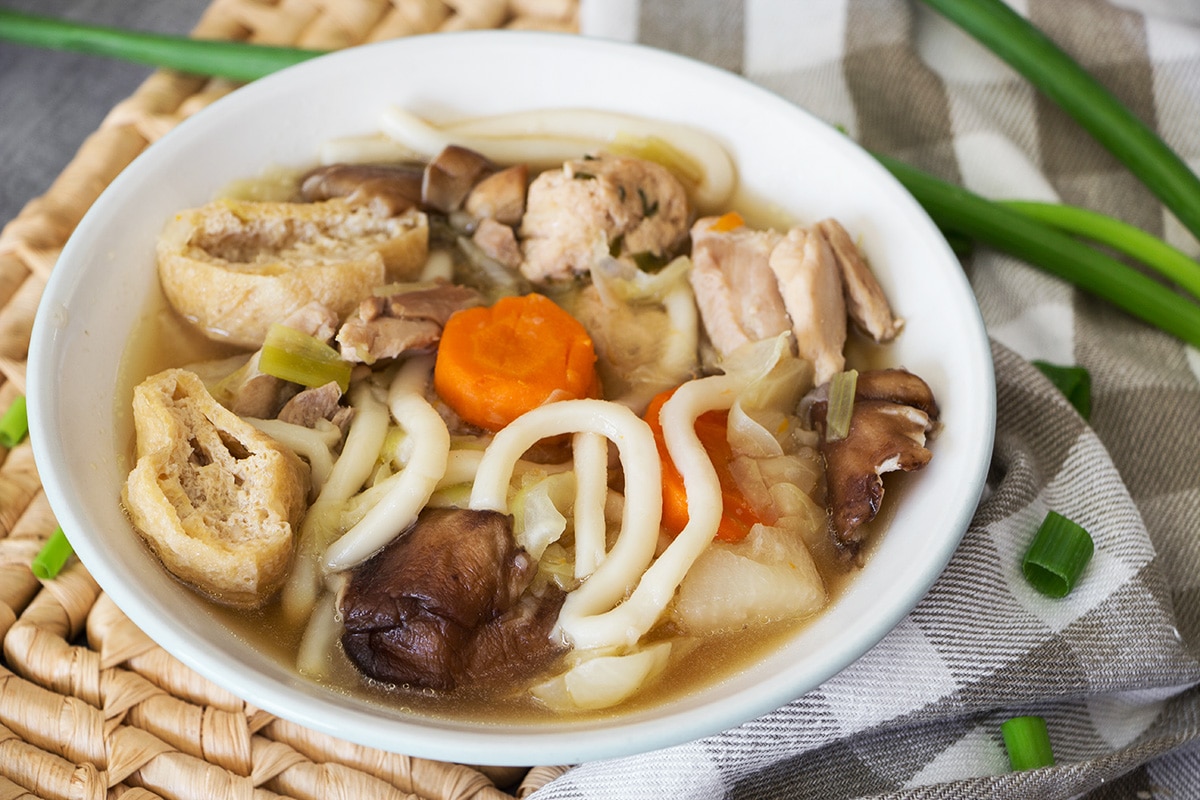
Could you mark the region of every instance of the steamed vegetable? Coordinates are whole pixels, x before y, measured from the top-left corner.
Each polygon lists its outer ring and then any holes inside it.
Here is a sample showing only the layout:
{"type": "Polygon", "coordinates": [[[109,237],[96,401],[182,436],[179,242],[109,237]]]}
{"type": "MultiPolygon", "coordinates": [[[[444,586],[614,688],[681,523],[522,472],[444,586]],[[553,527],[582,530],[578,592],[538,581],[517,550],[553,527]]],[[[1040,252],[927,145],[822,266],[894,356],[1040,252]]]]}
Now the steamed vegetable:
{"type": "Polygon", "coordinates": [[[277,323],[270,326],[263,346],[258,368],[264,373],[311,388],[319,387],[331,382],[336,382],[343,393],[348,390],[352,365],[341,358],[337,350],[326,343],[304,332],[277,323]]]}
{"type": "Polygon", "coordinates": [[[438,350],[434,375],[434,388],[446,403],[467,422],[488,430],[497,431],[524,413],[551,400],[576,399],[599,396],[599,383],[595,367],[596,357],[590,337],[580,323],[542,294],[503,298],[491,307],[477,307],[456,312],[446,323],[438,350]]]}

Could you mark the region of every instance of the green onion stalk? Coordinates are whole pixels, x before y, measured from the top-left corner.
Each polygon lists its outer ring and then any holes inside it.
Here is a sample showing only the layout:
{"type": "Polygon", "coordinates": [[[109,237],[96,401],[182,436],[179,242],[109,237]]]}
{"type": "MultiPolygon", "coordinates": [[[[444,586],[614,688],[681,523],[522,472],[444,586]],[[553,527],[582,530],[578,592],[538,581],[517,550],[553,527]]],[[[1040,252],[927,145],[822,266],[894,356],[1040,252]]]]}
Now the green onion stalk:
{"type": "Polygon", "coordinates": [[[1028,261],[1110,302],[1142,320],[1200,348],[1200,307],[1166,286],[1119,261],[1034,218],[949,183],[892,158],[876,154],[879,160],[915,197],[939,227],[959,233],[998,250],[1028,261]]]}
{"type": "MultiPolygon", "coordinates": [[[[1200,309],[1166,287],[1067,235],[1076,233],[1132,255],[1191,293],[1200,295],[1200,265],[1156,238],[1111,218],[1062,205],[990,201],[939,181],[898,161],[879,157],[923,205],[960,253],[974,240],[1017,256],[1113,303],[1150,324],[1200,347],[1200,309]]],[[[1200,235],[1200,181],[1162,140],[1041,32],[998,0],[924,0],[983,43],[1058,102],[1132,170],[1192,232],[1200,235]]],[[[0,9],[0,40],[118,58],[192,73],[248,81],[322,54],[323,51],[145,33],[82,24],[0,9]]]]}
{"type": "Polygon", "coordinates": [[[200,75],[226,78],[238,81],[250,81],[321,54],[325,51],[255,44],[235,41],[197,39],[183,36],[149,33],[78,23],[8,10],[0,10],[0,39],[42,48],[70,51],[113,58],[200,75]]]}
{"type": "Polygon", "coordinates": [[[927,5],[957,25],[1017,71],[1072,117],[1115,157],[1125,165],[1196,237],[1200,239],[1200,180],[1180,157],[1144,122],[1044,33],[1001,0],[923,0],[927,5]]]}

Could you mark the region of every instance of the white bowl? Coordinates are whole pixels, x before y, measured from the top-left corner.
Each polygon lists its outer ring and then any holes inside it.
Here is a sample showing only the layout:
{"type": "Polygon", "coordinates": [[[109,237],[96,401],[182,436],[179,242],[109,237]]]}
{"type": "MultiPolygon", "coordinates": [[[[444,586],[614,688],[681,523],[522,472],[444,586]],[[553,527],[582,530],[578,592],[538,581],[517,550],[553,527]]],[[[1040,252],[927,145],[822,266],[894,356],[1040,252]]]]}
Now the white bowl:
{"type": "Polygon", "coordinates": [[[721,731],[772,710],[812,689],[858,658],[890,631],[919,600],[950,559],[980,497],[992,445],[995,403],[990,351],[975,300],[958,262],[921,208],[889,174],[847,137],[776,96],[726,72],[656,50],[572,36],[506,32],[479,32],[416,37],[357,48],[314,60],[253,83],[207,107],[154,144],[115,179],[78,226],[50,277],[34,328],[28,375],[31,435],[40,476],[54,511],[84,564],[119,607],[152,638],[194,670],[270,712],[349,741],[423,757],[481,764],[571,763],[661,748],[721,731]],[[536,108],[593,107],[675,120],[707,129],[725,144],[739,166],[744,191],[773,201],[801,221],[837,216],[861,241],[907,328],[893,347],[894,360],[928,380],[943,410],[944,429],[934,443],[932,464],[909,484],[886,535],[861,573],[820,618],[761,661],[714,686],[661,706],[593,721],[511,725],[424,718],[353,699],[305,680],[226,628],[204,603],[167,575],[134,534],[118,502],[122,483],[117,422],[127,398],[117,396],[118,365],[140,311],[156,288],[154,241],[172,212],[202,204],[233,179],[259,174],[269,164],[311,164],[320,141],[376,130],[381,110],[396,103],[435,119],[536,108]]]}

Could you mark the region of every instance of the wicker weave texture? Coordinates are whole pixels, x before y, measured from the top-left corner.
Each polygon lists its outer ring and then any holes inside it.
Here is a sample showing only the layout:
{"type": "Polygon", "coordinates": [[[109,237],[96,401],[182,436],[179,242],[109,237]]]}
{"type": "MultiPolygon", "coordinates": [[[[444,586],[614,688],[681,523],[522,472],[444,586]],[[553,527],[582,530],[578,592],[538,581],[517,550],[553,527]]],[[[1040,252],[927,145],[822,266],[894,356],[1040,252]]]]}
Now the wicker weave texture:
{"type": "MultiPolygon", "coordinates": [[[[417,759],[348,743],[274,717],[200,677],[157,646],[116,608],[81,564],[74,560],[52,581],[38,581],[29,563],[56,527],[27,441],[6,452],[0,447],[0,727],[0,798],[172,798],[206,800],[229,798],[424,798],[428,800],[492,799],[524,796],[563,772],[561,767],[486,768],[417,759]]],[[[189,115],[236,88],[235,84],[159,71],[114,108],[44,195],[31,201],[0,234],[0,410],[25,391],[25,366],[34,314],[48,276],[69,235],[97,196],[141,151],[189,115]]],[[[195,36],[331,49],[406,35],[461,29],[511,28],[574,31],[577,23],[577,0],[213,0],[193,32],[195,36]]]]}

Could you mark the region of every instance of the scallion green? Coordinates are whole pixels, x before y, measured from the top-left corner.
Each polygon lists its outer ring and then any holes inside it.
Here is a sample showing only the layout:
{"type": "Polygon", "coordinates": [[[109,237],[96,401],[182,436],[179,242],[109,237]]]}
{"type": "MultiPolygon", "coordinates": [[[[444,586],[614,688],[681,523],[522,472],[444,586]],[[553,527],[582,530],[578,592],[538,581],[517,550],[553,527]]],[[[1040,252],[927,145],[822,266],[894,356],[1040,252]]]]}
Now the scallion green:
{"type": "Polygon", "coordinates": [[[204,40],[181,36],[134,31],[79,23],[9,10],[0,10],[0,39],[32,46],[109,57],[194,74],[227,78],[238,81],[250,81],[324,53],[323,51],[220,40],[204,40]]]}
{"type": "Polygon", "coordinates": [[[1066,366],[1054,364],[1043,360],[1035,360],[1031,363],[1048,378],[1063,394],[1085,420],[1090,419],[1091,403],[1091,377],[1087,369],[1079,366],[1066,366]]]}
{"type": "Polygon", "coordinates": [[[956,24],[1016,70],[1073,118],[1104,147],[1120,161],[1195,235],[1200,239],[1200,179],[1176,153],[1144,122],[1044,33],[1001,0],[923,0],[926,4],[956,24]]]}
{"type": "Polygon", "coordinates": [[[1061,598],[1070,593],[1092,557],[1095,546],[1090,535],[1083,527],[1057,512],[1050,511],[1038,529],[1022,560],[1022,571],[1027,581],[1038,591],[1050,597],[1061,598]]]}
{"type": "Polygon", "coordinates": [[[259,358],[259,369],[270,375],[311,388],[322,386],[332,381],[337,383],[344,393],[348,388],[353,364],[342,359],[336,350],[326,343],[301,331],[277,323],[270,326],[259,358]]]}
{"type": "Polygon", "coordinates": [[[1200,299],[1200,264],[1186,254],[1156,237],[1126,222],[1088,209],[1062,204],[1028,201],[1004,200],[999,203],[1068,233],[1079,236],[1110,247],[1153,269],[1194,296],[1200,299]]]}
{"type": "Polygon", "coordinates": [[[1052,766],[1055,762],[1046,722],[1043,717],[1031,715],[1010,718],[1001,725],[1002,738],[1009,756],[1010,764],[1014,772],[1052,766]]]}
{"type": "Polygon", "coordinates": [[[35,577],[41,580],[51,580],[56,576],[73,553],[73,549],[59,525],[35,556],[30,565],[35,577]]]}
{"type": "Polygon", "coordinates": [[[10,450],[24,440],[28,431],[27,402],[24,395],[17,395],[0,418],[0,445],[10,450]]]}
{"type": "Polygon", "coordinates": [[[1146,275],[1046,224],[952,184],[940,180],[901,161],[877,154],[876,158],[909,190],[940,228],[968,236],[983,244],[1022,259],[1101,297],[1146,322],[1200,348],[1200,306],[1146,275]]]}
{"type": "Polygon", "coordinates": [[[827,441],[837,441],[845,438],[848,434],[852,418],[857,383],[858,371],[851,369],[834,374],[830,380],[825,437],[827,441]]]}

